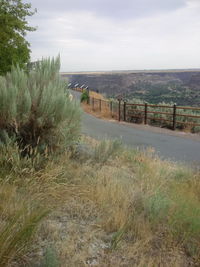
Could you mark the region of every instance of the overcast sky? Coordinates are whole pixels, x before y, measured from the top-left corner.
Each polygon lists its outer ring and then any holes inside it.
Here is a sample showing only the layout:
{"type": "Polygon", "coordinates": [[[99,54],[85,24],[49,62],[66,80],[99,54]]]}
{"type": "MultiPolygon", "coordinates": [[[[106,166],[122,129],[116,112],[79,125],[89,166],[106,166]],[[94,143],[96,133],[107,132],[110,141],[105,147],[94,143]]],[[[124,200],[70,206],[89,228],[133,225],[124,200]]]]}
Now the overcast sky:
{"type": "Polygon", "coordinates": [[[31,26],[37,26],[37,31],[28,34],[27,39],[31,43],[32,57],[32,61],[51,56],[61,55],[62,71],[130,70],[143,69],[163,69],[186,68],[200,68],[200,0],[26,0],[32,3],[32,8],[37,8],[37,12],[33,17],[29,19],[31,26]]]}

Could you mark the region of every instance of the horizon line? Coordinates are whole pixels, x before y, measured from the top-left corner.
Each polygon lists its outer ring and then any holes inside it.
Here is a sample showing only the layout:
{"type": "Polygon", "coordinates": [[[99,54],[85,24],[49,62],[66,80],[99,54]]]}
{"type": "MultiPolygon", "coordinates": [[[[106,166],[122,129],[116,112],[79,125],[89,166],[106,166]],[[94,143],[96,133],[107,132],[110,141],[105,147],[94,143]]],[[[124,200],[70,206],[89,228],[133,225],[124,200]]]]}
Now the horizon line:
{"type": "Polygon", "coordinates": [[[171,71],[178,72],[197,71],[200,71],[200,67],[198,68],[180,68],[164,69],[144,69],[126,70],[92,70],[76,71],[60,71],[61,74],[65,74],[82,73],[98,73],[115,72],[147,72],[158,72],[162,71],[162,72],[166,71],[167,72],[171,71]]]}

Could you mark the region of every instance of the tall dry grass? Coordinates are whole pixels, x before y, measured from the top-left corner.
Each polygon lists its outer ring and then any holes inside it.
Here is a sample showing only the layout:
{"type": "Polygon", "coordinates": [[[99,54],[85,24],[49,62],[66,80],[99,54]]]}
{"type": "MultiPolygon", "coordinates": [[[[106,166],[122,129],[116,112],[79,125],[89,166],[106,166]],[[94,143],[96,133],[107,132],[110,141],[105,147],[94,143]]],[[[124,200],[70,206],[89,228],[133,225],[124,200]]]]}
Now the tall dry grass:
{"type": "MultiPolygon", "coordinates": [[[[200,189],[199,174],[186,167],[177,165],[171,162],[159,160],[151,149],[142,152],[133,150],[123,149],[119,146],[107,141],[99,144],[94,142],[93,147],[93,153],[84,151],[85,155],[77,155],[77,158],[67,161],[63,158],[59,164],[63,166],[63,174],[62,181],[70,183],[72,195],[66,202],[65,209],[66,220],[70,226],[62,243],[56,233],[57,238],[55,245],[59,254],[61,265],[80,266],[89,262],[97,262],[97,266],[123,266],[124,262],[129,266],[185,266],[199,264],[200,254],[199,246],[200,242],[200,201],[199,197],[200,189]]],[[[92,145],[91,139],[88,146],[92,145]]],[[[63,215],[63,209],[59,214],[63,215]]]]}
{"type": "Polygon", "coordinates": [[[14,144],[10,145],[4,146],[0,148],[0,232],[0,266],[21,266],[21,264],[25,264],[24,260],[24,256],[31,251],[41,224],[51,211],[60,204],[59,196],[64,195],[63,191],[65,188],[59,185],[56,180],[58,173],[61,170],[59,168],[48,170],[51,163],[50,158],[44,158],[44,155],[37,154],[36,157],[27,158],[21,157],[18,146],[14,144]]]}
{"type": "Polygon", "coordinates": [[[15,173],[9,173],[6,179],[1,177],[0,184],[0,200],[1,198],[0,207],[0,266],[8,266],[12,260],[18,260],[29,247],[35,233],[37,229],[39,224],[42,220],[49,212],[48,207],[42,204],[44,196],[40,193],[34,190],[36,192],[33,192],[32,187],[37,185],[35,182],[30,185],[27,184],[27,181],[20,180],[26,177],[16,177],[15,173]]]}
{"type": "Polygon", "coordinates": [[[111,102],[107,100],[102,100],[101,98],[101,103],[100,103],[100,99],[96,98],[94,100],[94,107],[93,104],[93,98],[90,98],[90,102],[88,105],[86,102],[82,103],[82,107],[86,112],[98,117],[110,119],[118,119],[118,103],[114,102],[112,104],[112,111],[111,108],[111,102]],[[101,109],[100,111],[100,106],[101,104],[101,109]]]}
{"type": "Polygon", "coordinates": [[[0,207],[3,211],[0,220],[1,229],[10,229],[4,237],[7,236],[8,245],[2,241],[0,251],[5,265],[20,261],[23,255],[29,255],[26,265],[35,262],[40,264],[49,262],[53,258],[54,263],[63,266],[88,266],[94,264],[98,266],[196,266],[200,263],[200,174],[184,166],[178,165],[172,162],[162,161],[155,155],[152,149],[145,151],[129,150],[124,148],[117,142],[99,142],[86,138],[82,141],[86,148],[62,155],[53,160],[47,162],[46,166],[39,170],[33,170],[30,178],[28,174],[30,170],[28,166],[20,171],[10,168],[1,173],[4,177],[1,183],[1,189],[0,193],[2,201],[0,207]],[[48,217],[44,217],[47,211],[51,211],[48,217]],[[12,218],[17,218],[12,226],[12,218]],[[37,252],[30,255],[32,250],[37,252]],[[5,177],[10,177],[6,181],[5,177]]]}
{"type": "Polygon", "coordinates": [[[102,100],[106,100],[106,98],[101,94],[94,91],[89,90],[91,91],[89,91],[89,96],[92,98],[101,99],[102,100]]]}
{"type": "MultiPolygon", "coordinates": [[[[116,248],[121,245],[126,247],[128,239],[128,246],[134,254],[139,254],[138,266],[143,266],[141,261],[149,266],[154,266],[158,264],[163,266],[168,256],[160,255],[161,251],[165,250],[168,254],[171,248],[178,254],[190,255],[195,261],[199,261],[200,257],[200,201],[199,197],[200,189],[200,176],[189,169],[169,162],[162,162],[156,157],[152,155],[152,151],[143,152],[125,151],[122,154],[109,164],[105,164],[96,174],[96,178],[93,182],[91,193],[91,198],[99,207],[103,215],[101,219],[101,225],[107,233],[114,233],[111,242],[111,248],[116,248]],[[157,253],[160,257],[160,261],[152,256],[151,250],[156,244],[160,244],[153,253],[157,253]]],[[[183,262],[179,261],[177,266],[182,266],[183,262]]],[[[173,266],[173,259],[170,264],[165,266],[173,266]]]]}

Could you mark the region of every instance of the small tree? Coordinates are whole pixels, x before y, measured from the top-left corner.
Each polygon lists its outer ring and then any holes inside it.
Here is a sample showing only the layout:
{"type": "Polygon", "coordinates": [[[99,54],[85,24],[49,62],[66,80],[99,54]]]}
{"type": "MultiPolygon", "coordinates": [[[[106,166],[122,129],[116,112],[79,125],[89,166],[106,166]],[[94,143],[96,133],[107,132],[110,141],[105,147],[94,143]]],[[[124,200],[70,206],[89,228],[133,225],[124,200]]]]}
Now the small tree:
{"type": "Polygon", "coordinates": [[[80,114],[80,110],[76,103],[70,101],[68,92],[65,83],[61,80],[59,72],[60,64],[60,60],[59,57],[55,59],[44,59],[38,63],[34,70],[30,71],[28,74],[23,70],[18,67],[12,67],[12,71],[4,77],[0,77],[0,142],[6,144],[10,137],[17,142],[20,148],[25,150],[25,154],[30,149],[37,147],[42,151],[46,148],[65,147],[72,144],[79,137],[80,114]]]}
{"type": "Polygon", "coordinates": [[[27,16],[32,16],[37,10],[31,11],[31,4],[23,3],[22,0],[0,0],[0,59],[0,75],[4,74],[11,70],[11,66],[18,64],[22,68],[26,67],[24,66],[28,63],[30,58],[30,45],[25,39],[26,33],[29,31],[34,31],[35,28],[28,26],[28,22],[26,20],[27,16]]]}

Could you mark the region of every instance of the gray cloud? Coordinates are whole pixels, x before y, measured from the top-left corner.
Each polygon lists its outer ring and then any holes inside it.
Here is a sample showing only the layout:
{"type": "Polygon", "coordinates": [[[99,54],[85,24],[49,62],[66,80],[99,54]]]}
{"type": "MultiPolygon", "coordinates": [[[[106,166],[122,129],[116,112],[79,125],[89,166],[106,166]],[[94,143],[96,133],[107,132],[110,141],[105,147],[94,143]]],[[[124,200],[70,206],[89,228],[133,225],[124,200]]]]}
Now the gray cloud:
{"type": "Polygon", "coordinates": [[[30,24],[34,26],[38,26],[38,30],[28,34],[27,39],[31,43],[32,55],[32,60],[42,59],[42,57],[55,56],[59,53],[61,54],[62,67],[62,71],[95,70],[129,69],[178,68],[186,68],[199,67],[199,53],[200,39],[199,34],[200,22],[199,18],[200,6],[200,0],[110,0],[44,0],[25,0],[32,3],[33,7],[38,8],[38,13],[33,16],[30,20],[30,24]]]}
{"type": "Polygon", "coordinates": [[[150,16],[160,12],[166,12],[178,9],[186,5],[187,0],[66,0],[68,1],[62,0],[49,0],[47,1],[36,0],[32,1],[33,8],[34,7],[38,8],[38,12],[41,12],[44,16],[48,13],[54,16],[57,12],[61,13],[73,11],[78,12],[83,11],[91,12],[98,16],[106,17],[113,19],[132,19],[140,17],[150,16]]]}

